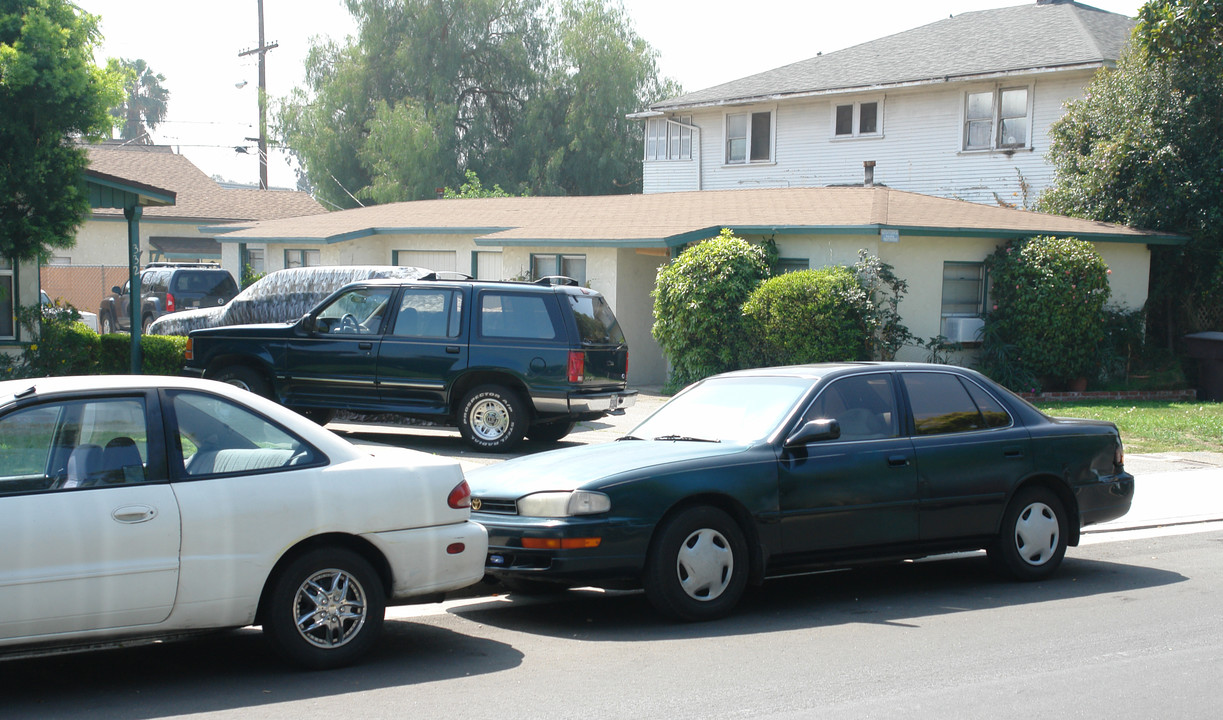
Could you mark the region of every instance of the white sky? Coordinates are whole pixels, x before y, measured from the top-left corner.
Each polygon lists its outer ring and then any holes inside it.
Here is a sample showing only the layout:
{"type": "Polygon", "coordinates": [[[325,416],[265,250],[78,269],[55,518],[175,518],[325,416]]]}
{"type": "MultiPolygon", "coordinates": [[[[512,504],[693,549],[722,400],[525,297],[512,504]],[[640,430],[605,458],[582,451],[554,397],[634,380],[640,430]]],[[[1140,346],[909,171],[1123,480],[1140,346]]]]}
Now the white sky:
{"type": "MultiPolygon", "coordinates": [[[[108,57],[141,58],[166,78],[164,85],[171,91],[168,119],[153,132],[155,142],[176,146],[207,174],[252,184],[258,183],[258,161],[252,143],[243,139],[257,136],[257,56],[238,57],[238,53],[258,46],[257,0],[161,0],[151,3],[128,0],[76,0],[85,11],[100,16],[104,43],[96,58],[100,64],[108,57]],[[248,155],[234,152],[237,145],[252,146],[248,155]],[[244,80],[249,84],[239,90],[234,85],[244,80]]],[[[1025,4],[1022,0],[756,0],[746,4],[739,0],[622,0],[638,34],[658,50],[661,73],[680,82],[685,91],[693,91],[926,24],[963,12],[1025,4]]],[[[320,35],[340,39],[356,31],[342,0],[264,0],[265,41],[280,45],[266,54],[268,94],[275,102],[304,81],[303,63],[312,38],[320,35]]],[[[274,187],[295,187],[296,178],[284,152],[269,152],[269,184],[274,187]]],[[[1134,17],[1142,4],[1141,0],[1087,0],[1094,7],[1134,17]]]]}

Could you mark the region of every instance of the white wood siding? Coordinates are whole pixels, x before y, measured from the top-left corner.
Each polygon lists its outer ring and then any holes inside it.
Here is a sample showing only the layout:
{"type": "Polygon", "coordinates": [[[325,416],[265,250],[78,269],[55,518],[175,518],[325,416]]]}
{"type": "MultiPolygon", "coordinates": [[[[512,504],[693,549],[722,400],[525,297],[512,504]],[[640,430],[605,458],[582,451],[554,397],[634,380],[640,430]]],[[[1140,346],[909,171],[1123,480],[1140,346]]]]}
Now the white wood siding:
{"type": "MultiPolygon", "coordinates": [[[[702,172],[699,190],[763,187],[815,187],[863,183],[863,161],[876,161],[874,183],[908,191],[991,204],[1003,202],[1019,206],[1033,203],[1052,179],[1052,168],[1045,162],[1049,126],[1063,114],[1063,102],[1080,97],[1092,74],[1080,72],[1022,77],[996,83],[953,83],[880,95],[876,92],[791,101],[777,107],[774,163],[725,166],[723,142],[723,107],[693,113],[693,123],[701,128],[700,159],[692,161],[702,172]],[[963,96],[969,90],[1027,85],[1032,89],[1030,147],[1009,153],[1002,151],[962,152],[963,96]],[[881,98],[882,136],[833,140],[833,105],[881,98]],[[1020,174],[1030,187],[1026,197],[1021,190],[1020,174]]],[[[679,169],[687,163],[655,161],[644,165],[644,193],[699,189],[696,180],[679,169]]],[[[733,108],[736,113],[769,107],[733,108]]]]}

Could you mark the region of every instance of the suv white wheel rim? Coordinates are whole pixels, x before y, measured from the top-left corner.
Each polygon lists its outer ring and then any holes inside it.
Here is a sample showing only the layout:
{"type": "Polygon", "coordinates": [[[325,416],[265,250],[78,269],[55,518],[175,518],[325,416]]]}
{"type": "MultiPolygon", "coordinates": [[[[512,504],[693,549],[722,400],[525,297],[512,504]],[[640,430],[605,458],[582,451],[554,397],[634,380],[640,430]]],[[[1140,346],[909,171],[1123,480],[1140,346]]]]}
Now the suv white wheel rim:
{"type": "Polygon", "coordinates": [[[733,552],[727,539],[718,531],[708,528],[694,530],[680,545],[676,561],[676,570],[681,587],[688,596],[699,601],[712,601],[721,596],[731,582],[734,570],[733,552]]]}
{"type": "Polygon", "coordinates": [[[472,408],[470,414],[470,425],[473,433],[482,439],[490,441],[497,440],[504,436],[508,430],[510,422],[508,408],[501,402],[490,399],[485,399],[476,403],[472,408]]]}
{"type": "Polygon", "coordinates": [[[1060,529],[1057,517],[1052,508],[1041,502],[1032,502],[1020,512],[1016,521],[1015,534],[1016,548],[1021,559],[1028,564],[1035,566],[1043,565],[1051,559],[1059,545],[1060,529]]]}
{"type": "Polygon", "coordinates": [[[326,569],[315,573],[302,583],[295,596],[293,609],[295,625],[302,638],[312,646],[324,649],[333,649],[345,645],[360,633],[366,619],[366,597],[363,589],[354,576],[340,569],[326,569]]]}

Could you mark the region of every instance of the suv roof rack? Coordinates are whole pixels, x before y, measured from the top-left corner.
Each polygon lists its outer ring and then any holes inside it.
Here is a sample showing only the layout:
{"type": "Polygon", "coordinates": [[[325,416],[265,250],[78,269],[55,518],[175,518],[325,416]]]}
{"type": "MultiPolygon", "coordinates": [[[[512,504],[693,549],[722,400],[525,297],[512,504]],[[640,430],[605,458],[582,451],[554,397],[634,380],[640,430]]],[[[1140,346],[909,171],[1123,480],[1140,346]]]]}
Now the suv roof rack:
{"type": "Polygon", "coordinates": [[[545,286],[570,286],[575,287],[580,285],[577,280],[570,277],[558,275],[552,275],[539,278],[533,282],[533,284],[545,286]]]}
{"type": "Polygon", "coordinates": [[[432,281],[448,279],[461,280],[473,280],[472,276],[456,271],[432,271],[416,279],[423,281],[432,281]],[[444,275],[448,277],[441,277],[444,275]]]}
{"type": "Polygon", "coordinates": [[[212,269],[221,267],[219,263],[215,262],[172,262],[159,261],[148,263],[144,269],[155,268],[197,268],[212,269]]]}

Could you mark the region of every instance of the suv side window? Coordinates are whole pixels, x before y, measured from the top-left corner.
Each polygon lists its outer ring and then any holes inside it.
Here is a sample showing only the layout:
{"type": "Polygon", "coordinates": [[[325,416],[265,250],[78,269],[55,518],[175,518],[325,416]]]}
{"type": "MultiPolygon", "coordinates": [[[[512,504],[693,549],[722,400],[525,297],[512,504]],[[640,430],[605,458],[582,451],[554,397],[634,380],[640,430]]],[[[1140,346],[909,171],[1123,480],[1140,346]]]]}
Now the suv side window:
{"type": "MultiPolygon", "coordinates": [[[[1000,425],[1009,425],[1009,417],[999,406],[987,407],[986,411],[991,416],[989,422],[960,379],[953,374],[936,372],[902,373],[903,382],[908,394],[912,410],[916,435],[934,435],[975,431],[998,426],[1000,411],[1007,420],[1000,425]]],[[[982,392],[983,399],[993,400],[982,392]]]]}
{"type": "Polygon", "coordinates": [[[316,332],[324,334],[360,335],[380,333],[385,314],[394,290],[389,287],[358,287],[343,293],[318,313],[316,321],[316,332]]]}
{"type": "Polygon", "coordinates": [[[425,289],[405,288],[399,306],[391,334],[398,337],[442,338],[459,336],[462,305],[462,295],[453,290],[443,289],[425,289]]]}
{"type": "Polygon", "coordinates": [[[552,303],[547,301],[550,296],[495,292],[484,292],[479,297],[479,332],[485,338],[552,340],[558,338],[557,323],[558,318],[552,303]]]}

